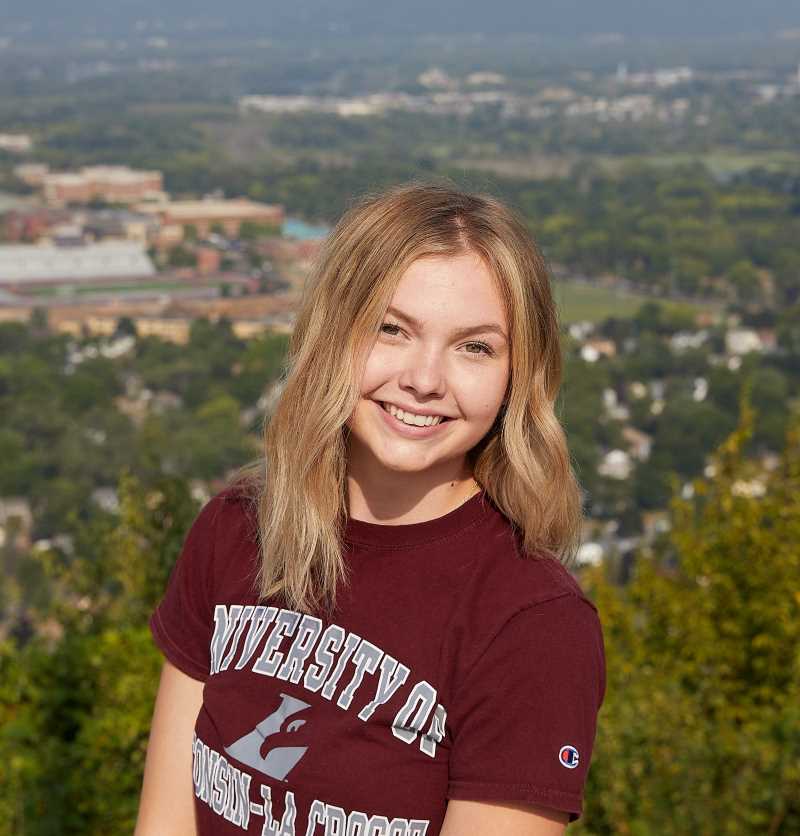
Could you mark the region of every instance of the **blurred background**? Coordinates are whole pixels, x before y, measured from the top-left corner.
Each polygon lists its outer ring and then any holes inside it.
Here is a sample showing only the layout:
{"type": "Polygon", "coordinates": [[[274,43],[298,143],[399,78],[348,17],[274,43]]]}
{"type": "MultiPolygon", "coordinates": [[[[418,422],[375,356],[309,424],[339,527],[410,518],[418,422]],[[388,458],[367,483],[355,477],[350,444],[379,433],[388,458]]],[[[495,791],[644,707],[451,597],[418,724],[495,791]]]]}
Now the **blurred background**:
{"type": "Polygon", "coordinates": [[[320,241],[354,196],[413,177],[445,176],[465,188],[498,194],[522,214],[549,261],[562,320],[565,372],[559,408],[585,498],[584,543],[572,570],[601,608],[608,656],[608,684],[582,818],[569,832],[583,834],[800,834],[800,521],[800,6],[794,1],[507,0],[381,4],[357,0],[115,2],[27,0],[0,16],[0,834],[123,834],[133,828],[160,658],[146,625],[195,513],[234,468],[258,455],[262,425],[280,392],[280,374],[299,292],[320,241]]]}

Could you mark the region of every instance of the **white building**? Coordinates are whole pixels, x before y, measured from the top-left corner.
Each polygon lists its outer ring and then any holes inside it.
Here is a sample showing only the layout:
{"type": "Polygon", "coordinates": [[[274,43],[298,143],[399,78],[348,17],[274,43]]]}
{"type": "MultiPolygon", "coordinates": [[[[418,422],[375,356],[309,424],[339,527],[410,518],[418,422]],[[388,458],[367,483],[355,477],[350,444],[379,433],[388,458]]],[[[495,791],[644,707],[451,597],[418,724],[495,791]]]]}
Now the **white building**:
{"type": "Polygon", "coordinates": [[[0,150],[6,151],[12,153],[25,153],[33,148],[33,142],[30,136],[26,134],[22,134],[0,133],[0,150]]]}
{"type": "Polygon", "coordinates": [[[614,449],[606,453],[598,467],[598,473],[603,476],[614,479],[623,480],[628,478],[633,468],[633,464],[630,456],[626,451],[618,449],[614,449]]]}
{"type": "Polygon", "coordinates": [[[763,348],[762,341],[757,331],[753,329],[740,328],[728,330],[725,337],[726,350],[729,354],[738,355],[746,354],[752,351],[762,352],[763,348]]]}
{"type": "Polygon", "coordinates": [[[154,276],[155,269],[144,247],[137,243],[113,241],[81,246],[60,247],[49,245],[14,245],[0,246],[0,285],[15,286],[54,283],[68,281],[77,282],[107,279],[140,278],[154,276]]]}

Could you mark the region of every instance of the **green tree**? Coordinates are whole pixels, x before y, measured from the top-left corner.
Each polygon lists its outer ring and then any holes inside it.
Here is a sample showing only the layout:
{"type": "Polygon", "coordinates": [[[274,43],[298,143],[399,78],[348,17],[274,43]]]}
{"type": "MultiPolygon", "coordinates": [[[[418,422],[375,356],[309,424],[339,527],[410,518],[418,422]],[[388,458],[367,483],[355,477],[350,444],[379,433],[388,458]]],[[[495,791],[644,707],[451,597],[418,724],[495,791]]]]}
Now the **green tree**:
{"type": "Polygon", "coordinates": [[[121,317],[118,319],[115,331],[115,336],[131,336],[135,338],[138,336],[136,325],[134,321],[131,317],[126,315],[121,317]]]}
{"type": "Polygon", "coordinates": [[[268,237],[273,237],[279,235],[281,230],[280,226],[276,225],[251,221],[243,221],[240,226],[238,237],[242,240],[247,241],[255,241],[261,238],[268,237]]]}
{"type": "Polygon", "coordinates": [[[52,598],[39,614],[52,628],[24,644],[12,640],[0,644],[0,835],[30,836],[131,833],[133,828],[161,656],[149,636],[146,620],[159,599],[197,508],[183,479],[163,477],[148,485],[125,473],[119,483],[120,510],[118,516],[100,513],[86,523],[73,518],[74,556],[51,550],[38,555],[52,587],[52,598]]]}
{"type": "Polygon", "coordinates": [[[694,497],[671,500],[671,532],[665,544],[639,555],[631,584],[621,589],[611,585],[600,566],[584,576],[603,618],[608,668],[608,687],[587,787],[586,817],[575,831],[594,834],[791,834],[800,830],[800,549],[800,421],[794,420],[778,469],[764,473],[757,461],[745,458],[746,442],[753,432],[754,416],[745,395],[739,425],[714,454],[715,477],[694,480],[694,497]]]}
{"type": "Polygon", "coordinates": [[[176,268],[189,267],[195,267],[197,262],[196,255],[193,251],[183,245],[179,244],[169,250],[167,261],[170,267],[176,268]]]}
{"type": "Polygon", "coordinates": [[[731,268],[728,274],[728,278],[734,288],[737,298],[741,301],[748,301],[759,297],[761,289],[758,273],[751,261],[745,259],[736,262],[731,268]]]}
{"type": "Polygon", "coordinates": [[[778,345],[785,353],[789,367],[795,370],[800,370],[800,301],[784,310],[779,317],[776,329],[776,337],[778,345]]]}

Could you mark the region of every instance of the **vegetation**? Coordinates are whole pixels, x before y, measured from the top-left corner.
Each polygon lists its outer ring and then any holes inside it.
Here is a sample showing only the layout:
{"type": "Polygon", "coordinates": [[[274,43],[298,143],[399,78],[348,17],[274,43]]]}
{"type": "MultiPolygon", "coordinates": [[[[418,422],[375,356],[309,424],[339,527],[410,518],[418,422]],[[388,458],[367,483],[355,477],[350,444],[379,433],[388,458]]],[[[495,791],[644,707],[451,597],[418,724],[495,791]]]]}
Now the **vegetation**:
{"type": "MultiPolygon", "coordinates": [[[[743,454],[753,426],[753,414],[745,401],[740,426],[717,448],[714,477],[695,480],[693,498],[671,500],[672,532],[649,553],[641,554],[633,580],[623,589],[613,582],[614,564],[584,574],[584,584],[597,601],[603,621],[608,663],[608,684],[588,787],[585,815],[574,831],[589,834],[790,834],[800,826],[800,667],[797,654],[800,638],[800,557],[795,546],[800,530],[800,427],[793,425],[778,465],[769,474],[743,454]]],[[[128,473],[119,481],[120,513],[99,516],[77,527],[75,559],[67,560],[54,549],[29,554],[51,595],[37,608],[55,629],[25,641],[15,636],[0,646],[0,834],[112,834],[132,831],[160,659],[144,624],[159,598],[196,507],[181,479],[166,476],[148,487],[128,473]]]]}
{"type": "Polygon", "coordinates": [[[596,600],[603,620],[608,664],[608,689],[588,784],[586,819],[575,832],[590,834],[790,834],[800,829],[800,556],[800,424],[794,424],[777,467],[769,474],[742,454],[753,429],[753,413],[745,401],[741,423],[716,451],[714,477],[695,480],[693,498],[674,497],[671,504],[672,532],[652,553],[640,555],[632,581],[624,589],[609,582],[608,567],[590,571],[585,579],[596,600]]]}

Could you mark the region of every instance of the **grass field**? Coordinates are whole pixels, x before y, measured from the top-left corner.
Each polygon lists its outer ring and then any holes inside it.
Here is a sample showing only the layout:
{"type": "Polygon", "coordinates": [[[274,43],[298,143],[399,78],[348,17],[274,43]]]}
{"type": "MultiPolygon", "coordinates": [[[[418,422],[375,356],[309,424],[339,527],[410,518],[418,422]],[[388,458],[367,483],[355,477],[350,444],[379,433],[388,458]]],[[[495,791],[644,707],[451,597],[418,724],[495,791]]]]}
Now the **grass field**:
{"type": "Polygon", "coordinates": [[[618,174],[625,166],[637,163],[652,166],[669,168],[697,163],[704,164],[715,177],[722,178],[757,167],[775,171],[800,172],[800,153],[789,151],[739,151],[732,149],[718,149],[705,153],[682,152],[678,153],[628,154],[618,156],[598,154],[567,154],[559,155],[537,154],[515,157],[488,153],[486,158],[463,158],[450,161],[453,166],[467,170],[488,171],[500,176],[529,178],[533,180],[554,177],[562,178],[569,176],[572,166],[582,160],[594,162],[603,170],[613,175],[618,174]]]}
{"type": "Polygon", "coordinates": [[[637,162],[650,165],[670,168],[676,166],[702,162],[716,177],[734,174],[758,167],[776,171],[800,171],[800,154],[789,151],[745,151],[719,149],[704,153],[691,153],[685,152],[669,154],[635,155],[614,157],[601,155],[594,158],[602,167],[615,171],[632,162],[637,162]]]}
{"type": "Polygon", "coordinates": [[[179,282],[144,282],[132,284],[97,285],[76,286],[66,285],[54,287],[33,288],[27,291],[25,295],[38,296],[77,296],[89,294],[124,292],[147,290],[161,290],[165,292],[187,288],[187,284],[179,282]]]}
{"type": "MultiPolygon", "coordinates": [[[[554,298],[559,309],[562,321],[568,323],[579,321],[599,322],[610,316],[631,317],[644,302],[654,301],[654,297],[561,280],[554,280],[553,285],[554,298]]],[[[670,310],[689,311],[693,313],[715,310],[716,306],[712,304],[696,304],[664,301],[663,305],[670,310]]]]}

